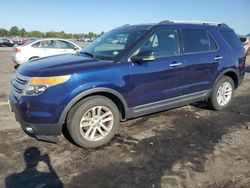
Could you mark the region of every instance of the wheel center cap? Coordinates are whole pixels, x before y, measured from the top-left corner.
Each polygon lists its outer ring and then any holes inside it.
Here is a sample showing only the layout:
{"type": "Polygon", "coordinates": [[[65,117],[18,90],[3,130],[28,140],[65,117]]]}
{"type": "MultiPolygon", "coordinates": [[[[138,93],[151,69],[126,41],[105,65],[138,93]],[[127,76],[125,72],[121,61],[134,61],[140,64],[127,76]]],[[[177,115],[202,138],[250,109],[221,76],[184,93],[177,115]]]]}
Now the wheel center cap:
{"type": "Polygon", "coordinates": [[[101,119],[95,118],[94,118],[92,122],[92,123],[95,127],[99,126],[100,122],[101,124],[101,119]]]}

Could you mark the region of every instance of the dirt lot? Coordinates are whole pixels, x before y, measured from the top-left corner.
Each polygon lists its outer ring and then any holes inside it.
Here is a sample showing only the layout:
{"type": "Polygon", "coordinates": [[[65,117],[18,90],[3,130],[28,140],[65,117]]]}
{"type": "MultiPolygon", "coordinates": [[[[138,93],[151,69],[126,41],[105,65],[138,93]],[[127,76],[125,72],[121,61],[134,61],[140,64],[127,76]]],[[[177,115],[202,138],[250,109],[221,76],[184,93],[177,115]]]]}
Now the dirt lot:
{"type": "Polygon", "coordinates": [[[250,65],[250,61],[248,59],[247,73],[243,84],[236,93],[234,101],[230,108],[222,112],[211,111],[202,103],[186,106],[122,123],[120,131],[109,144],[101,148],[88,150],[77,147],[61,136],[58,144],[45,143],[26,136],[15,120],[14,115],[10,113],[6,104],[6,95],[10,87],[9,82],[14,71],[10,57],[12,49],[0,48],[0,165],[0,187],[65,187],[143,187],[223,187],[227,188],[234,187],[250,187],[250,65]]]}

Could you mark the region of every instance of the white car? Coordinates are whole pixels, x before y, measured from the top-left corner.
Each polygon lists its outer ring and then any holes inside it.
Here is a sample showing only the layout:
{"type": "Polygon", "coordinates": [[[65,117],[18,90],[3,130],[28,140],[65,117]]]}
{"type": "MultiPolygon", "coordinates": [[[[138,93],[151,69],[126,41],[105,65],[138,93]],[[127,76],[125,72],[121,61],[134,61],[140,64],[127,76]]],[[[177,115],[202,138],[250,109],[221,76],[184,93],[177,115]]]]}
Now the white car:
{"type": "Polygon", "coordinates": [[[28,61],[39,58],[55,55],[66,54],[70,53],[71,54],[75,54],[82,48],[70,41],[63,39],[49,38],[47,39],[40,39],[31,41],[23,45],[19,46],[14,46],[13,50],[12,59],[17,65],[19,65],[28,61]]]}
{"type": "Polygon", "coordinates": [[[250,55],[250,37],[248,36],[241,36],[239,37],[245,50],[246,54],[246,55],[250,55]]]}

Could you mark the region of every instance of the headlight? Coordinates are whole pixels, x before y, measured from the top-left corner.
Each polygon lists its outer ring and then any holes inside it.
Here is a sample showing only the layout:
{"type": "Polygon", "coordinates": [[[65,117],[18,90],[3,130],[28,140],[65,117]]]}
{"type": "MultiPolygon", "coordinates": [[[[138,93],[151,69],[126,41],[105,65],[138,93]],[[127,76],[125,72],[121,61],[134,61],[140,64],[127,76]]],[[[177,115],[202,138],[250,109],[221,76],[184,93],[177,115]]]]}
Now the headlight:
{"type": "Polygon", "coordinates": [[[71,76],[72,75],[66,75],[64,76],[46,77],[33,77],[29,82],[26,88],[24,89],[23,94],[23,95],[27,96],[38,95],[42,93],[49,87],[57,85],[65,82],[69,80],[71,76]]]}

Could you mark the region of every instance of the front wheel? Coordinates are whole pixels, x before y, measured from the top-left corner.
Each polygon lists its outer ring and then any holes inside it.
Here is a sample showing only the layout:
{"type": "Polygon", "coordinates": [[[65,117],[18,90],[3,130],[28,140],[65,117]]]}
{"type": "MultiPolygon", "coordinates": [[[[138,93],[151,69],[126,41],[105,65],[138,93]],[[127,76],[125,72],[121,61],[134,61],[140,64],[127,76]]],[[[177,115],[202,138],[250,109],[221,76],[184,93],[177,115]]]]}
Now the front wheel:
{"type": "Polygon", "coordinates": [[[210,102],[212,106],[215,110],[222,110],[229,106],[232,100],[235,88],[234,82],[233,81],[230,77],[226,76],[222,76],[221,78],[216,84],[209,99],[210,102]]]}
{"type": "Polygon", "coordinates": [[[67,127],[70,134],[72,138],[79,146],[87,148],[95,148],[103,145],[110,141],[118,129],[120,118],[119,112],[117,107],[112,101],[105,97],[99,96],[92,96],[94,97],[89,97],[81,101],[72,109],[71,114],[67,123],[67,127]]]}

